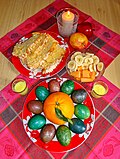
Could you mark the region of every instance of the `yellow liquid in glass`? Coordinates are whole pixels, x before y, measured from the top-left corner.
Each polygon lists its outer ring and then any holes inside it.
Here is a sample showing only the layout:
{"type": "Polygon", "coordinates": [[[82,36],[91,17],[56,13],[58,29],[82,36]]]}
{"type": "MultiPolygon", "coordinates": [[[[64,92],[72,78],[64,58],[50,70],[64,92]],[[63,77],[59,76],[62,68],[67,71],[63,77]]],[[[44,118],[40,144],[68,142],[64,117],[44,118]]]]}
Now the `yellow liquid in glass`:
{"type": "Polygon", "coordinates": [[[27,94],[28,90],[28,86],[27,88],[26,83],[25,81],[19,81],[19,82],[15,84],[14,89],[14,91],[19,93],[19,94],[23,95],[27,94]]]}
{"type": "Polygon", "coordinates": [[[105,87],[99,84],[96,84],[93,89],[93,91],[99,95],[103,95],[107,92],[106,91],[105,87]]]}
{"type": "Polygon", "coordinates": [[[14,90],[17,92],[21,92],[25,89],[26,85],[27,84],[23,81],[19,81],[21,82],[16,83],[14,87],[14,90]]]}

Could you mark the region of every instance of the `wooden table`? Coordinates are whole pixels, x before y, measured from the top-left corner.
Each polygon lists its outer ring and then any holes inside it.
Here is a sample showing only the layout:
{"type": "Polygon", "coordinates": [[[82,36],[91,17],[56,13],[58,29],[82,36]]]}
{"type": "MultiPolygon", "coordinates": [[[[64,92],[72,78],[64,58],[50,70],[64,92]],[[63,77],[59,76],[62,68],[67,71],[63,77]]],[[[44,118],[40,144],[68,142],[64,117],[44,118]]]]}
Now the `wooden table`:
{"type": "MultiPolygon", "coordinates": [[[[0,37],[4,36],[4,35],[27,19],[29,17],[33,15],[43,8],[49,4],[53,2],[53,0],[46,0],[42,1],[34,0],[0,0],[0,11],[1,9],[0,18],[0,37]]],[[[93,1],[87,0],[66,0],[66,1],[85,13],[90,15],[91,16],[96,20],[101,23],[115,32],[119,34],[120,32],[119,19],[120,21],[120,13],[119,8],[120,10],[120,5],[119,0],[91,0],[93,1]]],[[[19,73],[11,63],[1,54],[0,55],[0,89],[2,89],[14,79],[19,73]]],[[[114,84],[118,87],[120,88],[120,75],[119,71],[120,65],[120,54],[107,68],[105,71],[104,76],[114,84]]]]}

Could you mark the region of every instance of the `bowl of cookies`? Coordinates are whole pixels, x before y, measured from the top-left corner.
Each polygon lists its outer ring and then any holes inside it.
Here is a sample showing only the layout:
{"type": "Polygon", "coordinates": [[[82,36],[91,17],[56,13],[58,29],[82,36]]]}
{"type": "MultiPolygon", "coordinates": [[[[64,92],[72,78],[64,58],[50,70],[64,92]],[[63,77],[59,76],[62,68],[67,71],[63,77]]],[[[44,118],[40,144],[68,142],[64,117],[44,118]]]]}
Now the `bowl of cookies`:
{"type": "Polygon", "coordinates": [[[105,66],[103,62],[100,58],[101,57],[99,57],[92,52],[86,51],[87,52],[75,51],[71,53],[69,57],[68,55],[66,66],[66,69],[68,73],[71,77],[77,81],[82,82],[80,83],[93,82],[99,79],[103,74],[105,70],[105,66]]]}

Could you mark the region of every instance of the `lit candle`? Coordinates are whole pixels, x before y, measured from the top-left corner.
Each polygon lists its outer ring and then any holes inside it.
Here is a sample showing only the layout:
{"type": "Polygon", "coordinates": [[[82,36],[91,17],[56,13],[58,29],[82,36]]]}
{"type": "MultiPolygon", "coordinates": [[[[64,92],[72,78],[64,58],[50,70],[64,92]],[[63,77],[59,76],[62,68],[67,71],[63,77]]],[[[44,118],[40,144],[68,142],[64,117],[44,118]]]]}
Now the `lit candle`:
{"type": "Polygon", "coordinates": [[[63,23],[69,23],[73,24],[74,18],[74,14],[72,12],[68,11],[66,13],[65,11],[62,15],[62,19],[63,23]]]}
{"type": "Polygon", "coordinates": [[[62,20],[63,30],[63,34],[67,37],[69,37],[71,35],[73,27],[74,19],[75,16],[72,12],[68,11],[66,13],[65,11],[62,15],[62,20]]]}

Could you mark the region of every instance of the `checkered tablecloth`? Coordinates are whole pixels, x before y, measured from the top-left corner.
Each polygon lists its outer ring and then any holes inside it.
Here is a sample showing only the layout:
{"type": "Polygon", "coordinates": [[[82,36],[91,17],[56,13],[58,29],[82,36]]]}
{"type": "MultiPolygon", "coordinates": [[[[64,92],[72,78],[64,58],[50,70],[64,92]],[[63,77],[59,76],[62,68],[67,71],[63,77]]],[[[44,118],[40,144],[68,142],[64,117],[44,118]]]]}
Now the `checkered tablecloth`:
{"type": "MultiPolygon", "coordinates": [[[[22,120],[22,115],[23,105],[27,95],[21,96],[15,93],[11,89],[11,83],[4,88],[4,89],[0,91],[0,159],[30,159],[28,158],[37,159],[48,159],[53,158],[58,159],[62,158],[67,159],[105,159],[120,159],[120,96],[120,89],[118,88],[112,83],[103,76],[100,78],[107,83],[109,88],[108,94],[102,98],[98,99],[93,99],[95,106],[95,111],[96,119],[94,127],[89,137],[81,146],[76,149],[69,152],[59,153],[50,152],[46,151],[32,143],[25,132],[23,127],[22,120]]],[[[69,4],[61,0],[57,0],[45,8],[41,10],[36,14],[29,18],[24,22],[20,25],[8,33],[2,38],[0,40],[0,51],[11,61],[12,54],[12,50],[15,43],[22,37],[27,34],[31,32],[37,31],[48,30],[53,32],[58,33],[57,25],[55,16],[57,11],[62,8],[69,7],[75,8],[69,4]]],[[[90,22],[94,25],[95,29],[94,34],[89,40],[89,44],[88,48],[93,51],[97,55],[104,61],[106,67],[119,55],[120,49],[120,36],[103,25],[94,20],[92,17],[76,9],[80,16],[79,23],[86,21],[90,22]]],[[[26,80],[29,88],[29,91],[41,81],[38,79],[31,79],[21,74],[18,77],[22,78],[26,80]]],[[[56,76],[69,78],[64,67],[56,76]]],[[[91,87],[91,84],[81,84],[89,91],[91,87]]]]}

